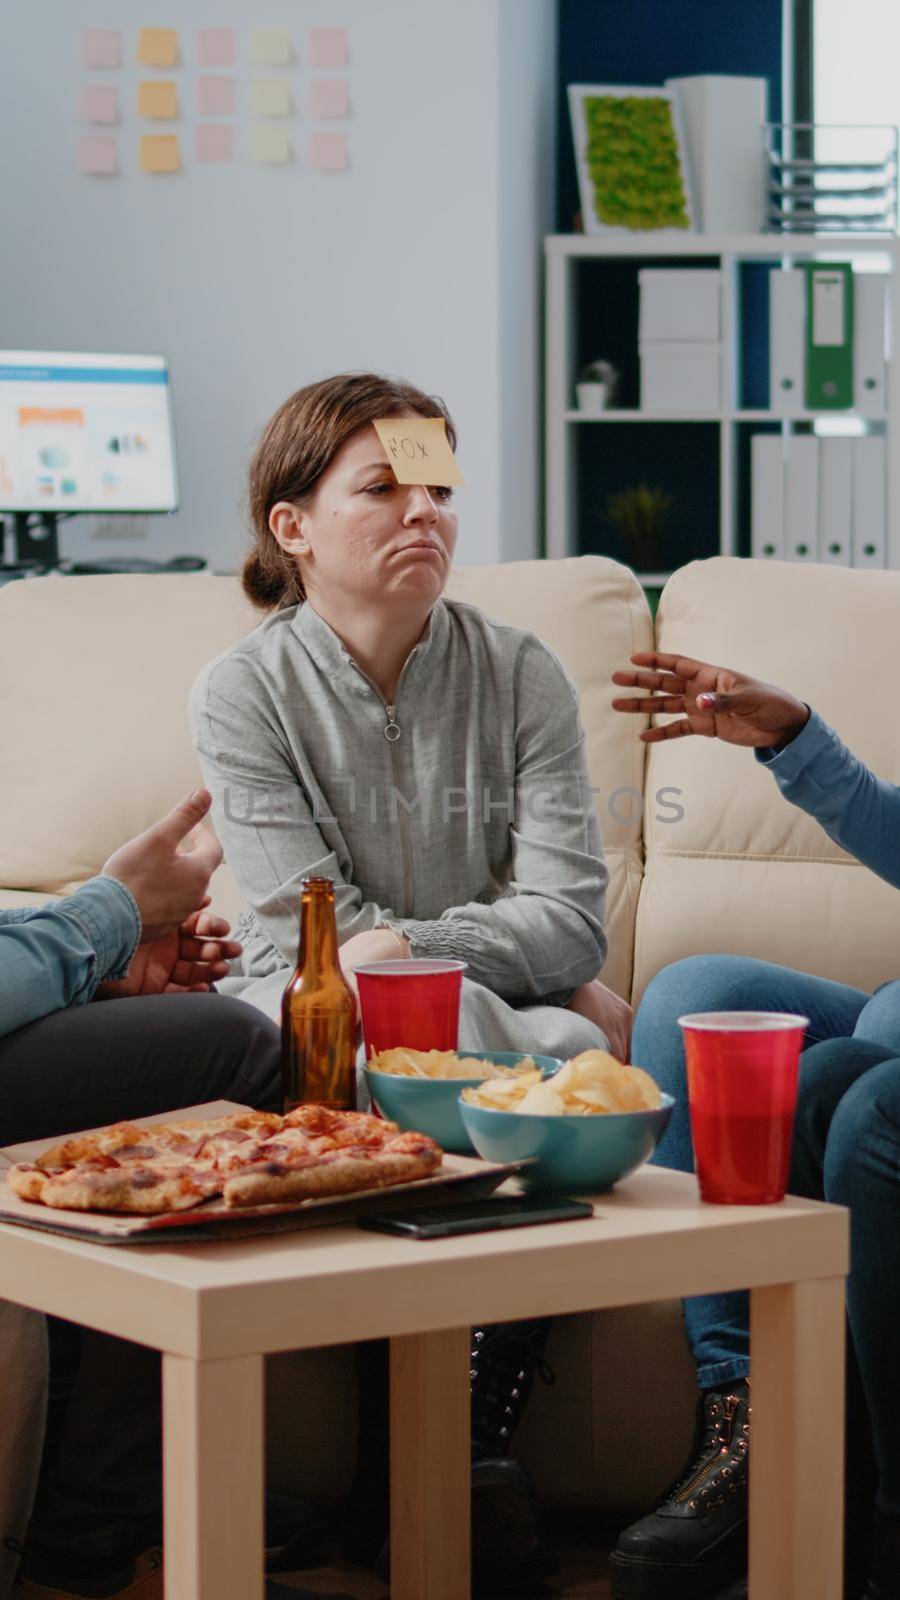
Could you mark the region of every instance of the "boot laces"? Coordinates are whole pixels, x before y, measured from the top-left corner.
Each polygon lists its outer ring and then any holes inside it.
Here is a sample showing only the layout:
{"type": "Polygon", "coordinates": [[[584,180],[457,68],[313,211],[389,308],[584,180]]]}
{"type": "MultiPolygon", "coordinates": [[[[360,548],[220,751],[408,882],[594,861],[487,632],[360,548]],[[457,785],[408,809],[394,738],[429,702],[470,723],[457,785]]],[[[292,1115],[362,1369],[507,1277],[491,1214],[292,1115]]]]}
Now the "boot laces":
{"type": "Polygon", "coordinates": [[[523,1327],[476,1329],[473,1334],[470,1371],[472,1402],[472,1432],[475,1443],[491,1453],[504,1454],[527,1403],[536,1373],[545,1385],[552,1386],[556,1381],[556,1373],[541,1353],[546,1336],[546,1322],[523,1327]]]}

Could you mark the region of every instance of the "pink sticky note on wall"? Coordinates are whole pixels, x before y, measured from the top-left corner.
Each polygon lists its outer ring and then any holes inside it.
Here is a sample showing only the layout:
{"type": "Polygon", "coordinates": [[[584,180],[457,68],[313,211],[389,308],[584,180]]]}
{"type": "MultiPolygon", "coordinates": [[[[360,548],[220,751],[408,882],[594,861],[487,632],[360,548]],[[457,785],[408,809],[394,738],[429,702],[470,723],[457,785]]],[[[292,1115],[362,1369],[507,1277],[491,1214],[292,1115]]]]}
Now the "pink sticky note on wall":
{"type": "Polygon", "coordinates": [[[311,113],[314,118],[346,118],[349,113],[349,101],[348,84],[345,80],[333,79],[314,80],[312,86],[311,113]]]}
{"type": "Polygon", "coordinates": [[[344,170],[348,164],[348,151],[346,134],[336,132],[315,132],[310,135],[309,150],[309,162],[313,169],[324,171],[344,170]]]}
{"type": "Polygon", "coordinates": [[[80,92],[78,106],[78,117],[80,121],[98,124],[112,124],[118,122],[118,88],[105,84],[89,84],[83,86],[80,92]]]}
{"type": "Polygon", "coordinates": [[[197,78],[197,112],[203,116],[230,116],[235,113],[236,101],[235,80],[230,77],[202,77],[197,78]]]}
{"type": "Polygon", "coordinates": [[[232,124],[208,124],[198,126],[196,130],[196,155],[199,163],[220,163],[234,161],[234,132],[232,124]]]}
{"type": "Polygon", "coordinates": [[[116,140],[111,136],[107,135],[83,136],[78,142],[76,158],[77,170],[82,173],[100,175],[116,174],[117,169],[116,154],[116,140]]]}
{"type": "Polygon", "coordinates": [[[309,37],[309,53],[310,65],[315,68],[342,68],[348,65],[348,41],[346,28],[312,28],[309,37]]]}
{"type": "Polygon", "coordinates": [[[120,64],[120,35],[118,31],[98,28],[85,28],[82,34],[82,65],[91,68],[117,68],[120,64]]]}
{"type": "Polygon", "coordinates": [[[198,65],[205,68],[234,66],[236,58],[235,29],[228,27],[202,29],[198,31],[198,65]]]}

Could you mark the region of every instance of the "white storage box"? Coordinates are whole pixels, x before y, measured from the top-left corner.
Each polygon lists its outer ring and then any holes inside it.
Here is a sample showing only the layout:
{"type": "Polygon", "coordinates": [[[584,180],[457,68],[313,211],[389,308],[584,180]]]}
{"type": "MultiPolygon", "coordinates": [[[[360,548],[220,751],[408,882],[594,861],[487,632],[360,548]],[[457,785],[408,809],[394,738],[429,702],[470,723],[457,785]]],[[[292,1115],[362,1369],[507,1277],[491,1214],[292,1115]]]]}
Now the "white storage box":
{"type": "Polygon", "coordinates": [[[640,410],[648,412],[718,413],[721,399],[721,346],[700,342],[658,343],[640,344],[641,375],[640,410]]]}
{"type": "Polygon", "coordinates": [[[638,274],[640,293],[639,338],[642,345],[651,341],[700,341],[715,343],[720,339],[721,272],[715,269],[667,269],[641,269],[638,274]]]}
{"type": "Polygon", "coordinates": [[[767,167],[765,149],[768,80],[730,75],[702,75],[667,79],[666,86],[675,92],[688,142],[693,196],[698,215],[697,228],[703,232],[757,234],[764,228],[767,167]]]}

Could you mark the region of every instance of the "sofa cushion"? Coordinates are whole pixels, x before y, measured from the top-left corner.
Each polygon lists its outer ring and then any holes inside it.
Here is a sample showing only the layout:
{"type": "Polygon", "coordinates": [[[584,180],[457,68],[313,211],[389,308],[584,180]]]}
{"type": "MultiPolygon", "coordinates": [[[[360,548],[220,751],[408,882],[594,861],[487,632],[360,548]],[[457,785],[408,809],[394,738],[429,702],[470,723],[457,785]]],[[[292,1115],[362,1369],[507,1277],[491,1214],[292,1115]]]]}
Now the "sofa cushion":
{"type": "MultiPolygon", "coordinates": [[[[185,701],[199,667],[254,627],[260,616],[243,597],[237,579],[203,574],[41,579],[0,588],[0,886],[13,901],[17,891],[64,893],[94,873],[118,843],[142,830],[199,781],[187,727],[185,701]]],[[[581,691],[589,764],[611,868],[608,983],[627,994],[631,975],[632,933],[641,869],[640,806],[644,753],[624,721],[608,714],[609,672],[631,649],[651,647],[652,629],[643,593],[626,567],[594,557],[460,569],[452,578],[448,596],[478,605],[502,621],[533,630],[558,652],[581,691]]],[[[241,903],[227,867],[214,880],[214,904],[233,919],[241,903]]]]}
{"type": "MultiPolygon", "coordinates": [[[[682,956],[719,951],[752,955],[868,989],[897,974],[900,908],[898,893],[844,853],[809,816],[787,802],[752,753],[710,739],[692,738],[652,746],[647,775],[648,794],[670,785],[683,816],[648,805],[645,820],[646,863],[636,924],[635,996],[661,967],[682,956]]],[[[887,780],[900,784],[900,721],[891,702],[900,607],[900,573],[717,558],[691,564],[675,574],[664,592],[658,619],[658,648],[733,667],[786,687],[816,708],[861,759],[887,780]]]]}
{"type": "Polygon", "coordinates": [[[74,578],[52,577],[7,585],[0,590],[0,723],[4,735],[0,752],[0,882],[4,887],[61,892],[91,876],[117,845],[147,826],[200,781],[187,726],[186,699],[191,680],[205,661],[250,629],[256,618],[233,579],[193,575],[115,576],[74,578]]]}

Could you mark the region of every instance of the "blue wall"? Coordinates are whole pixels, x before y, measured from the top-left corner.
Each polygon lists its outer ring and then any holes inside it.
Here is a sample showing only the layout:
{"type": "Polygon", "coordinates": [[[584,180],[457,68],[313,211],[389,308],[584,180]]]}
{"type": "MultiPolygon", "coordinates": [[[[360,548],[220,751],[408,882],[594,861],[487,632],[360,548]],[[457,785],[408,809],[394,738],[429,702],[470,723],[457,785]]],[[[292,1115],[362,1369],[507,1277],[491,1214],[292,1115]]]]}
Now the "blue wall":
{"type": "MultiPolygon", "coordinates": [[[[568,83],[661,85],[667,77],[703,73],[728,73],[769,79],[769,118],[781,119],[782,37],[782,0],[559,0],[559,60],[557,230],[570,233],[580,207],[566,93],[568,83]]],[[[693,557],[712,554],[719,548],[718,455],[715,430],[699,425],[622,425],[612,431],[578,428],[579,551],[605,553],[629,561],[629,552],[620,548],[607,514],[610,494],[640,482],[661,486],[672,498],[664,549],[655,565],[666,571],[693,557]]],[[[580,360],[600,354],[612,357],[621,371],[625,404],[637,404],[637,298],[634,263],[616,300],[615,264],[607,264],[595,283],[583,265],[583,302],[579,310],[580,360]]],[[[768,399],[768,340],[766,266],[755,264],[744,269],[743,296],[742,405],[765,407],[768,399]]],[[[739,529],[739,549],[748,554],[749,527],[739,529]]],[[[742,523],[748,523],[746,504],[742,504],[742,523]]]]}
{"type": "Polygon", "coordinates": [[[770,84],[769,114],[773,121],[781,117],[782,0],[559,0],[559,172],[557,224],[560,232],[570,232],[579,205],[566,93],[569,82],[660,84],[669,76],[703,73],[726,73],[768,77],[770,84]]]}

